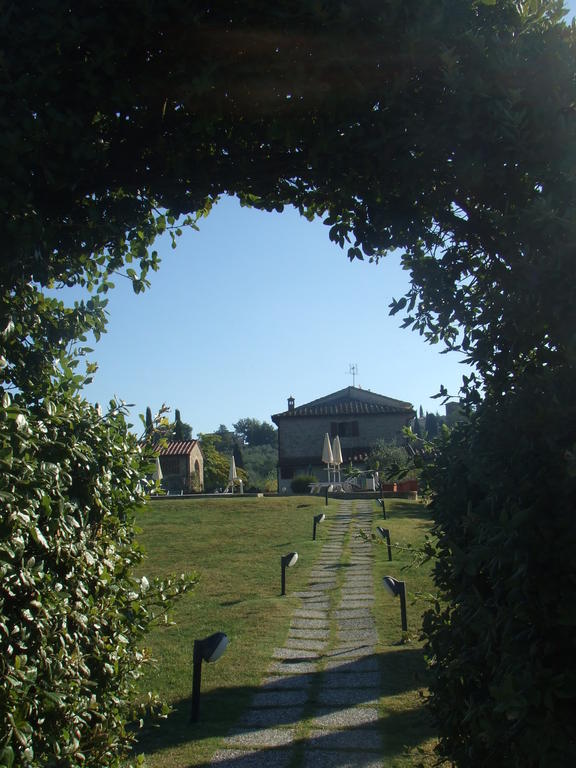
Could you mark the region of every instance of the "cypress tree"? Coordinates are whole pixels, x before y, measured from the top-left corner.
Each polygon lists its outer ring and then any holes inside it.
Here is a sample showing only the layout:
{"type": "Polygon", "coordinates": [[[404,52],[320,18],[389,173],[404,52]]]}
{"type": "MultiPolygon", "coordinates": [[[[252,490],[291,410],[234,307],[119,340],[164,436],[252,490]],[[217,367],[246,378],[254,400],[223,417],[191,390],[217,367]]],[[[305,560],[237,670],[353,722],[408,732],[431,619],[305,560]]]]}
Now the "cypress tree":
{"type": "Polygon", "coordinates": [[[150,435],[153,429],[153,422],[152,415],[150,407],[146,407],[145,423],[145,427],[146,435],[150,435]]]}
{"type": "Polygon", "coordinates": [[[175,416],[174,439],[180,441],[184,440],[184,434],[183,425],[181,419],[180,411],[177,408],[175,411],[175,416]]]}
{"type": "Polygon", "coordinates": [[[438,425],[438,419],[436,415],[432,413],[427,413],[426,415],[425,428],[428,438],[431,439],[435,438],[438,434],[439,430],[438,425]]]}
{"type": "Polygon", "coordinates": [[[419,418],[416,417],[414,420],[413,432],[418,438],[422,437],[419,418]]]}

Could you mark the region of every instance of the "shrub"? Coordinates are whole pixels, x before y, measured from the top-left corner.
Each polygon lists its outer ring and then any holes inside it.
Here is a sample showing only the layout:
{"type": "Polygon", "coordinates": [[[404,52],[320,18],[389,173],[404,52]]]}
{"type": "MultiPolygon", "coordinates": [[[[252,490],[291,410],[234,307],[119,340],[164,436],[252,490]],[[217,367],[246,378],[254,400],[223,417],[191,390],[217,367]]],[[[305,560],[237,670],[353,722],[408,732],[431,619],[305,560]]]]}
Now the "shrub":
{"type": "Polygon", "coordinates": [[[60,391],[59,396],[28,408],[15,404],[5,392],[0,413],[0,496],[4,505],[0,534],[0,749],[0,766],[117,766],[122,760],[131,741],[127,726],[134,715],[134,686],[147,655],[140,642],[159,611],[163,614],[172,597],[188,588],[194,580],[183,578],[162,583],[132,576],[133,567],[141,560],[132,521],[134,510],[144,502],[145,490],[140,481],[150,467],[150,455],[127,430],[122,409],[114,408],[105,417],[78,395],[60,391]]]}
{"type": "Polygon", "coordinates": [[[264,486],[264,491],[268,493],[278,493],[278,481],[276,472],[271,472],[267,477],[264,486]]]}
{"type": "Polygon", "coordinates": [[[418,471],[409,465],[409,457],[405,447],[396,444],[392,444],[382,440],[377,443],[370,451],[366,464],[367,468],[379,471],[381,480],[383,482],[398,478],[417,479],[418,475],[418,471]]]}
{"type": "Polygon", "coordinates": [[[468,423],[443,433],[435,465],[428,474],[435,494],[430,508],[435,518],[438,542],[435,578],[442,598],[426,616],[424,629],[433,671],[430,702],[441,735],[440,750],[458,765],[473,768],[487,766],[546,768],[576,764],[574,717],[576,702],[576,677],[574,670],[576,626],[576,591],[567,587],[576,583],[574,504],[576,493],[576,410],[572,399],[574,369],[542,369],[516,383],[516,390],[499,403],[485,401],[468,423]]]}
{"type": "Polygon", "coordinates": [[[294,478],[291,482],[291,491],[296,494],[309,493],[309,485],[312,483],[317,482],[317,478],[311,475],[299,475],[294,478]]]}

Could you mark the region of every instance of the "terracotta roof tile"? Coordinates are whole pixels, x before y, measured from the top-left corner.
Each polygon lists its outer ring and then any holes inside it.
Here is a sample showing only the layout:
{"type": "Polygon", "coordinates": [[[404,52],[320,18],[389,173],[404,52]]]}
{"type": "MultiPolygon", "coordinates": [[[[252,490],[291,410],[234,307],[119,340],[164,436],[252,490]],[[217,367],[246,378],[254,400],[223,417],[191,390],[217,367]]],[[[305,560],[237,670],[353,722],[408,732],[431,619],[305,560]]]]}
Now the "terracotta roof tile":
{"type": "Polygon", "coordinates": [[[189,455],[198,442],[197,440],[193,440],[189,441],[173,441],[169,442],[159,450],[159,456],[180,455],[189,455]]]}
{"type": "Polygon", "coordinates": [[[372,403],[350,402],[335,402],[330,404],[313,406],[311,405],[304,405],[296,408],[291,412],[286,412],[279,415],[286,416],[304,416],[349,415],[371,415],[385,413],[392,413],[405,412],[406,408],[401,408],[397,406],[383,405],[377,405],[372,403]]]}

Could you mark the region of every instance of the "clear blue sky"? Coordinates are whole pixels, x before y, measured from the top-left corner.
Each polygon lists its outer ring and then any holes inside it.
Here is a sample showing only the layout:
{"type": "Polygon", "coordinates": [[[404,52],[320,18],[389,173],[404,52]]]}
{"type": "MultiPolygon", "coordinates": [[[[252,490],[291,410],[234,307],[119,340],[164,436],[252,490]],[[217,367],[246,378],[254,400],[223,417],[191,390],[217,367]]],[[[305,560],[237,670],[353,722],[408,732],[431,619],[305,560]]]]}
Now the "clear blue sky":
{"type": "Polygon", "coordinates": [[[116,288],[109,293],[109,331],[95,347],[93,358],[100,367],[86,393],[88,399],[105,404],[114,395],[135,405],[134,414],[143,413],[148,404],[155,411],[164,403],[181,411],[182,419],[192,425],[195,434],[213,431],[222,423],[229,427],[244,416],[269,421],[271,414],[284,410],[291,394],[299,405],[353,384],[349,365],[357,365],[356,385],[434,411],[443,411],[438,401],[430,399],[442,383],[453,394],[458,391],[464,369],[455,354],[440,355],[440,348],[427,345],[417,334],[399,328],[400,318],[387,315],[390,300],[402,296],[409,282],[394,255],[377,265],[347,260],[346,254],[328,239],[328,228],[319,221],[310,223],[290,209],[278,214],[241,208],[235,199],[222,199],[201,225],[201,232],[185,231],[174,251],[168,239],[156,243],[163,262],[147,293],[135,296],[127,279],[115,278],[116,288]]]}
{"type": "MultiPolygon", "coordinates": [[[[349,261],[342,250],[329,241],[327,229],[320,221],[310,223],[290,209],[279,215],[240,208],[234,199],[223,199],[202,223],[200,232],[186,231],[174,252],[168,240],[156,243],[163,260],[160,271],[152,276],[152,289],[136,297],[127,281],[118,278],[109,298],[109,331],[96,346],[93,357],[100,367],[86,393],[88,399],[105,404],[113,395],[133,404],[134,423],[148,405],[155,411],[164,403],[180,410],[183,420],[191,424],[195,433],[214,431],[222,423],[229,427],[240,418],[249,417],[269,421],[271,414],[285,410],[287,397],[293,395],[298,405],[351,385],[350,364],[357,365],[356,385],[427,409],[443,411],[439,400],[430,399],[443,384],[451,394],[457,394],[465,368],[456,354],[440,355],[440,347],[429,346],[417,334],[399,328],[400,318],[388,316],[388,304],[405,293],[409,281],[394,255],[377,265],[349,261]]],[[[570,19],[576,10],[576,0],[570,0],[570,19]]]]}

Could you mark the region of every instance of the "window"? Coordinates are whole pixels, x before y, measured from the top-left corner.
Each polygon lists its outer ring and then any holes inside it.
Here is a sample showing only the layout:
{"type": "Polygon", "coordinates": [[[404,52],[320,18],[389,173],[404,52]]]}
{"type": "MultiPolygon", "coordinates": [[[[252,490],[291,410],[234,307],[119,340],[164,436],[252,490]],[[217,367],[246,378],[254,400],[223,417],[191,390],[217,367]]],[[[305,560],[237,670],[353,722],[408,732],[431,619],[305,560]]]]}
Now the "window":
{"type": "Polygon", "coordinates": [[[357,437],[359,434],[359,428],[358,421],[350,421],[346,422],[331,422],[331,437],[339,436],[340,437],[357,437]]]}

